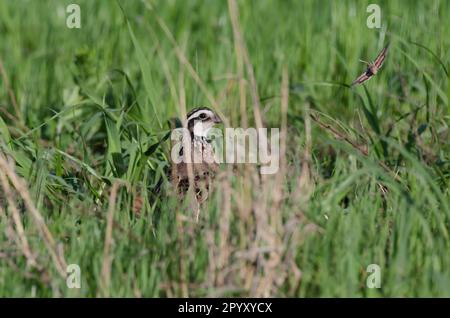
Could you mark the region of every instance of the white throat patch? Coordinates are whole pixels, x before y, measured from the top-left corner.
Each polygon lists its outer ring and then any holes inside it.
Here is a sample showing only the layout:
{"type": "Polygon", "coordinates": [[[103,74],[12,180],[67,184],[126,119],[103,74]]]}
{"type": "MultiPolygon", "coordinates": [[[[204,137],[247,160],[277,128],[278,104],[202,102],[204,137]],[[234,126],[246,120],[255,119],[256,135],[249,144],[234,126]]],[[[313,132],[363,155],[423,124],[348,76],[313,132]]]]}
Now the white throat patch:
{"type": "Polygon", "coordinates": [[[193,132],[194,136],[207,137],[209,130],[214,126],[214,122],[210,120],[204,121],[199,120],[194,122],[193,132]]]}

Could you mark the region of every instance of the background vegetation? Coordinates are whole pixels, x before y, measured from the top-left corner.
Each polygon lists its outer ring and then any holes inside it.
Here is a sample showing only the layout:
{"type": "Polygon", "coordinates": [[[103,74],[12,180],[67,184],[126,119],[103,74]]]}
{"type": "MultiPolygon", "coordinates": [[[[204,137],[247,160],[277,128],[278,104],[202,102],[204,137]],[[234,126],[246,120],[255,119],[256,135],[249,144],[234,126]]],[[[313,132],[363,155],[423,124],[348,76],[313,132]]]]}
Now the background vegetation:
{"type": "Polygon", "coordinates": [[[0,296],[50,297],[97,296],[157,297],[186,296],[252,296],[309,297],[450,296],[450,148],[449,135],[450,1],[377,1],[382,10],[382,29],[369,29],[366,25],[368,1],[76,1],[81,7],[82,29],[66,28],[66,6],[74,1],[0,1],[0,296]],[[281,170],[274,176],[260,176],[256,166],[224,165],[216,181],[216,188],[196,223],[189,205],[174,201],[165,175],[169,162],[168,120],[200,104],[214,108],[226,118],[230,127],[281,127],[283,132],[281,170]],[[357,59],[372,60],[388,41],[392,44],[383,70],[363,86],[352,88],[346,86],[365,68],[357,59]],[[81,267],[81,289],[66,288],[66,265],[77,264],[81,267]],[[381,289],[366,288],[367,265],[378,264],[381,269],[381,289]],[[162,177],[161,191],[155,188],[162,177]]]}

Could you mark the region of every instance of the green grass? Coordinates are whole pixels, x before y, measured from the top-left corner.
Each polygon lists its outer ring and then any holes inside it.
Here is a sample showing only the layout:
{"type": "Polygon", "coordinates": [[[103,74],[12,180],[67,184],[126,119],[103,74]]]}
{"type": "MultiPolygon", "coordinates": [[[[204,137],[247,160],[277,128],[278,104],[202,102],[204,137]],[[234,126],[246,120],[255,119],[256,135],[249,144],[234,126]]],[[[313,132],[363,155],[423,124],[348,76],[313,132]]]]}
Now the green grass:
{"type": "MultiPolygon", "coordinates": [[[[238,1],[240,27],[254,72],[265,127],[280,127],[282,75],[285,66],[289,75],[288,132],[285,171],[261,180],[252,167],[237,167],[232,174],[224,164],[214,192],[196,224],[188,206],[176,204],[165,184],[159,193],[154,189],[169,167],[170,144],[167,138],[169,119],[180,116],[179,104],[184,95],[188,110],[199,105],[212,106],[212,97],[233,127],[240,127],[243,116],[239,82],[240,56],[236,51],[229,7],[227,1],[80,1],[82,29],[67,29],[65,7],[75,1],[0,1],[0,61],[4,67],[0,79],[0,148],[15,164],[15,170],[27,183],[26,189],[18,187],[0,164],[0,177],[11,179],[12,200],[18,211],[31,252],[36,258],[37,266],[29,263],[20,242],[12,204],[6,200],[5,183],[0,183],[0,296],[49,297],[141,296],[146,297],[197,296],[380,297],[450,296],[450,144],[449,140],[450,108],[450,1],[376,1],[382,9],[382,29],[366,28],[368,1],[238,1]],[[391,43],[389,55],[380,73],[364,85],[352,89],[345,87],[365,68],[357,59],[372,60],[387,42],[391,43]],[[80,265],[82,289],[69,289],[59,267],[63,263],[80,265]],[[48,245],[24,195],[27,188],[55,243],[48,245]],[[366,288],[367,265],[378,264],[381,269],[381,289],[366,288]],[[104,252],[110,206],[112,213],[112,242],[104,252]],[[133,200],[140,195],[145,199],[140,215],[132,213],[133,200]],[[307,140],[308,106],[318,122],[311,120],[311,146],[307,140]],[[304,176],[308,166],[303,164],[310,146],[310,179],[304,176]],[[113,184],[120,183],[116,201],[110,201],[113,184]],[[176,48],[185,56],[190,66],[182,62],[176,48]],[[175,41],[162,29],[166,24],[175,41]],[[197,73],[203,88],[191,75],[197,73]]],[[[249,126],[255,126],[250,74],[243,63],[245,111],[249,126]]]]}

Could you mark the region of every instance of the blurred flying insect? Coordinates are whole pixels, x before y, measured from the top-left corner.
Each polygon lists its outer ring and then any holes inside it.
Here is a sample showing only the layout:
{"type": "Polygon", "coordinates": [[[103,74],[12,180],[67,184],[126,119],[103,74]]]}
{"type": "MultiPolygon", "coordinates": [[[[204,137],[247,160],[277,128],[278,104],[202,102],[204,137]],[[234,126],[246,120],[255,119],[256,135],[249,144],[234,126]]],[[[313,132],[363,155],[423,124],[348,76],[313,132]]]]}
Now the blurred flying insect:
{"type": "Polygon", "coordinates": [[[389,43],[387,46],[383,48],[383,49],[376,58],[374,62],[368,62],[361,60],[360,61],[368,65],[366,71],[353,81],[351,86],[353,86],[357,84],[360,84],[368,80],[378,73],[379,70],[383,64],[385,60],[388,51],[389,45],[389,43]]]}

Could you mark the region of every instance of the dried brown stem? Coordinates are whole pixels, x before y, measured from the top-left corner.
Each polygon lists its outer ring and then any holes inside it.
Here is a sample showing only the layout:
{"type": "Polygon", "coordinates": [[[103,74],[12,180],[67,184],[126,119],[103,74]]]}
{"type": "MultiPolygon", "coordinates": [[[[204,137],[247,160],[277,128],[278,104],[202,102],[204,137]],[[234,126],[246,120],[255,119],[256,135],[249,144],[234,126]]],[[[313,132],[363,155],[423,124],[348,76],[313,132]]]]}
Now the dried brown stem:
{"type": "Polygon", "coordinates": [[[3,191],[6,197],[10,210],[12,214],[12,218],[14,222],[16,231],[18,237],[19,245],[22,251],[28,262],[32,266],[36,266],[36,260],[30,248],[21,219],[20,214],[15,203],[14,197],[8,181],[6,176],[2,170],[0,170],[0,181],[2,185],[3,191]]]}
{"type": "Polygon", "coordinates": [[[100,285],[103,297],[109,297],[109,291],[111,272],[111,261],[112,263],[111,247],[113,243],[113,232],[114,214],[116,207],[116,202],[117,194],[120,184],[119,182],[114,182],[112,186],[109,198],[108,210],[107,219],[107,223],[104,242],[103,259],[102,263],[101,278],[100,285]]]}
{"type": "MultiPolygon", "coordinates": [[[[368,155],[368,150],[366,145],[359,145],[354,142],[349,138],[330,125],[322,122],[313,114],[310,114],[310,117],[322,128],[327,131],[331,132],[337,139],[345,141],[364,156],[367,157],[368,155]]],[[[400,181],[400,177],[389,168],[385,163],[378,159],[377,163],[397,181],[400,181]]]]}
{"type": "Polygon", "coordinates": [[[25,181],[16,174],[12,165],[8,162],[4,156],[0,155],[0,169],[3,171],[24,201],[26,208],[31,215],[34,222],[37,227],[39,232],[43,239],[47,249],[53,260],[58,273],[64,278],[66,277],[66,263],[62,254],[58,253],[57,245],[42,216],[35,206],[31,198],[31,196],[25,181]]]}

